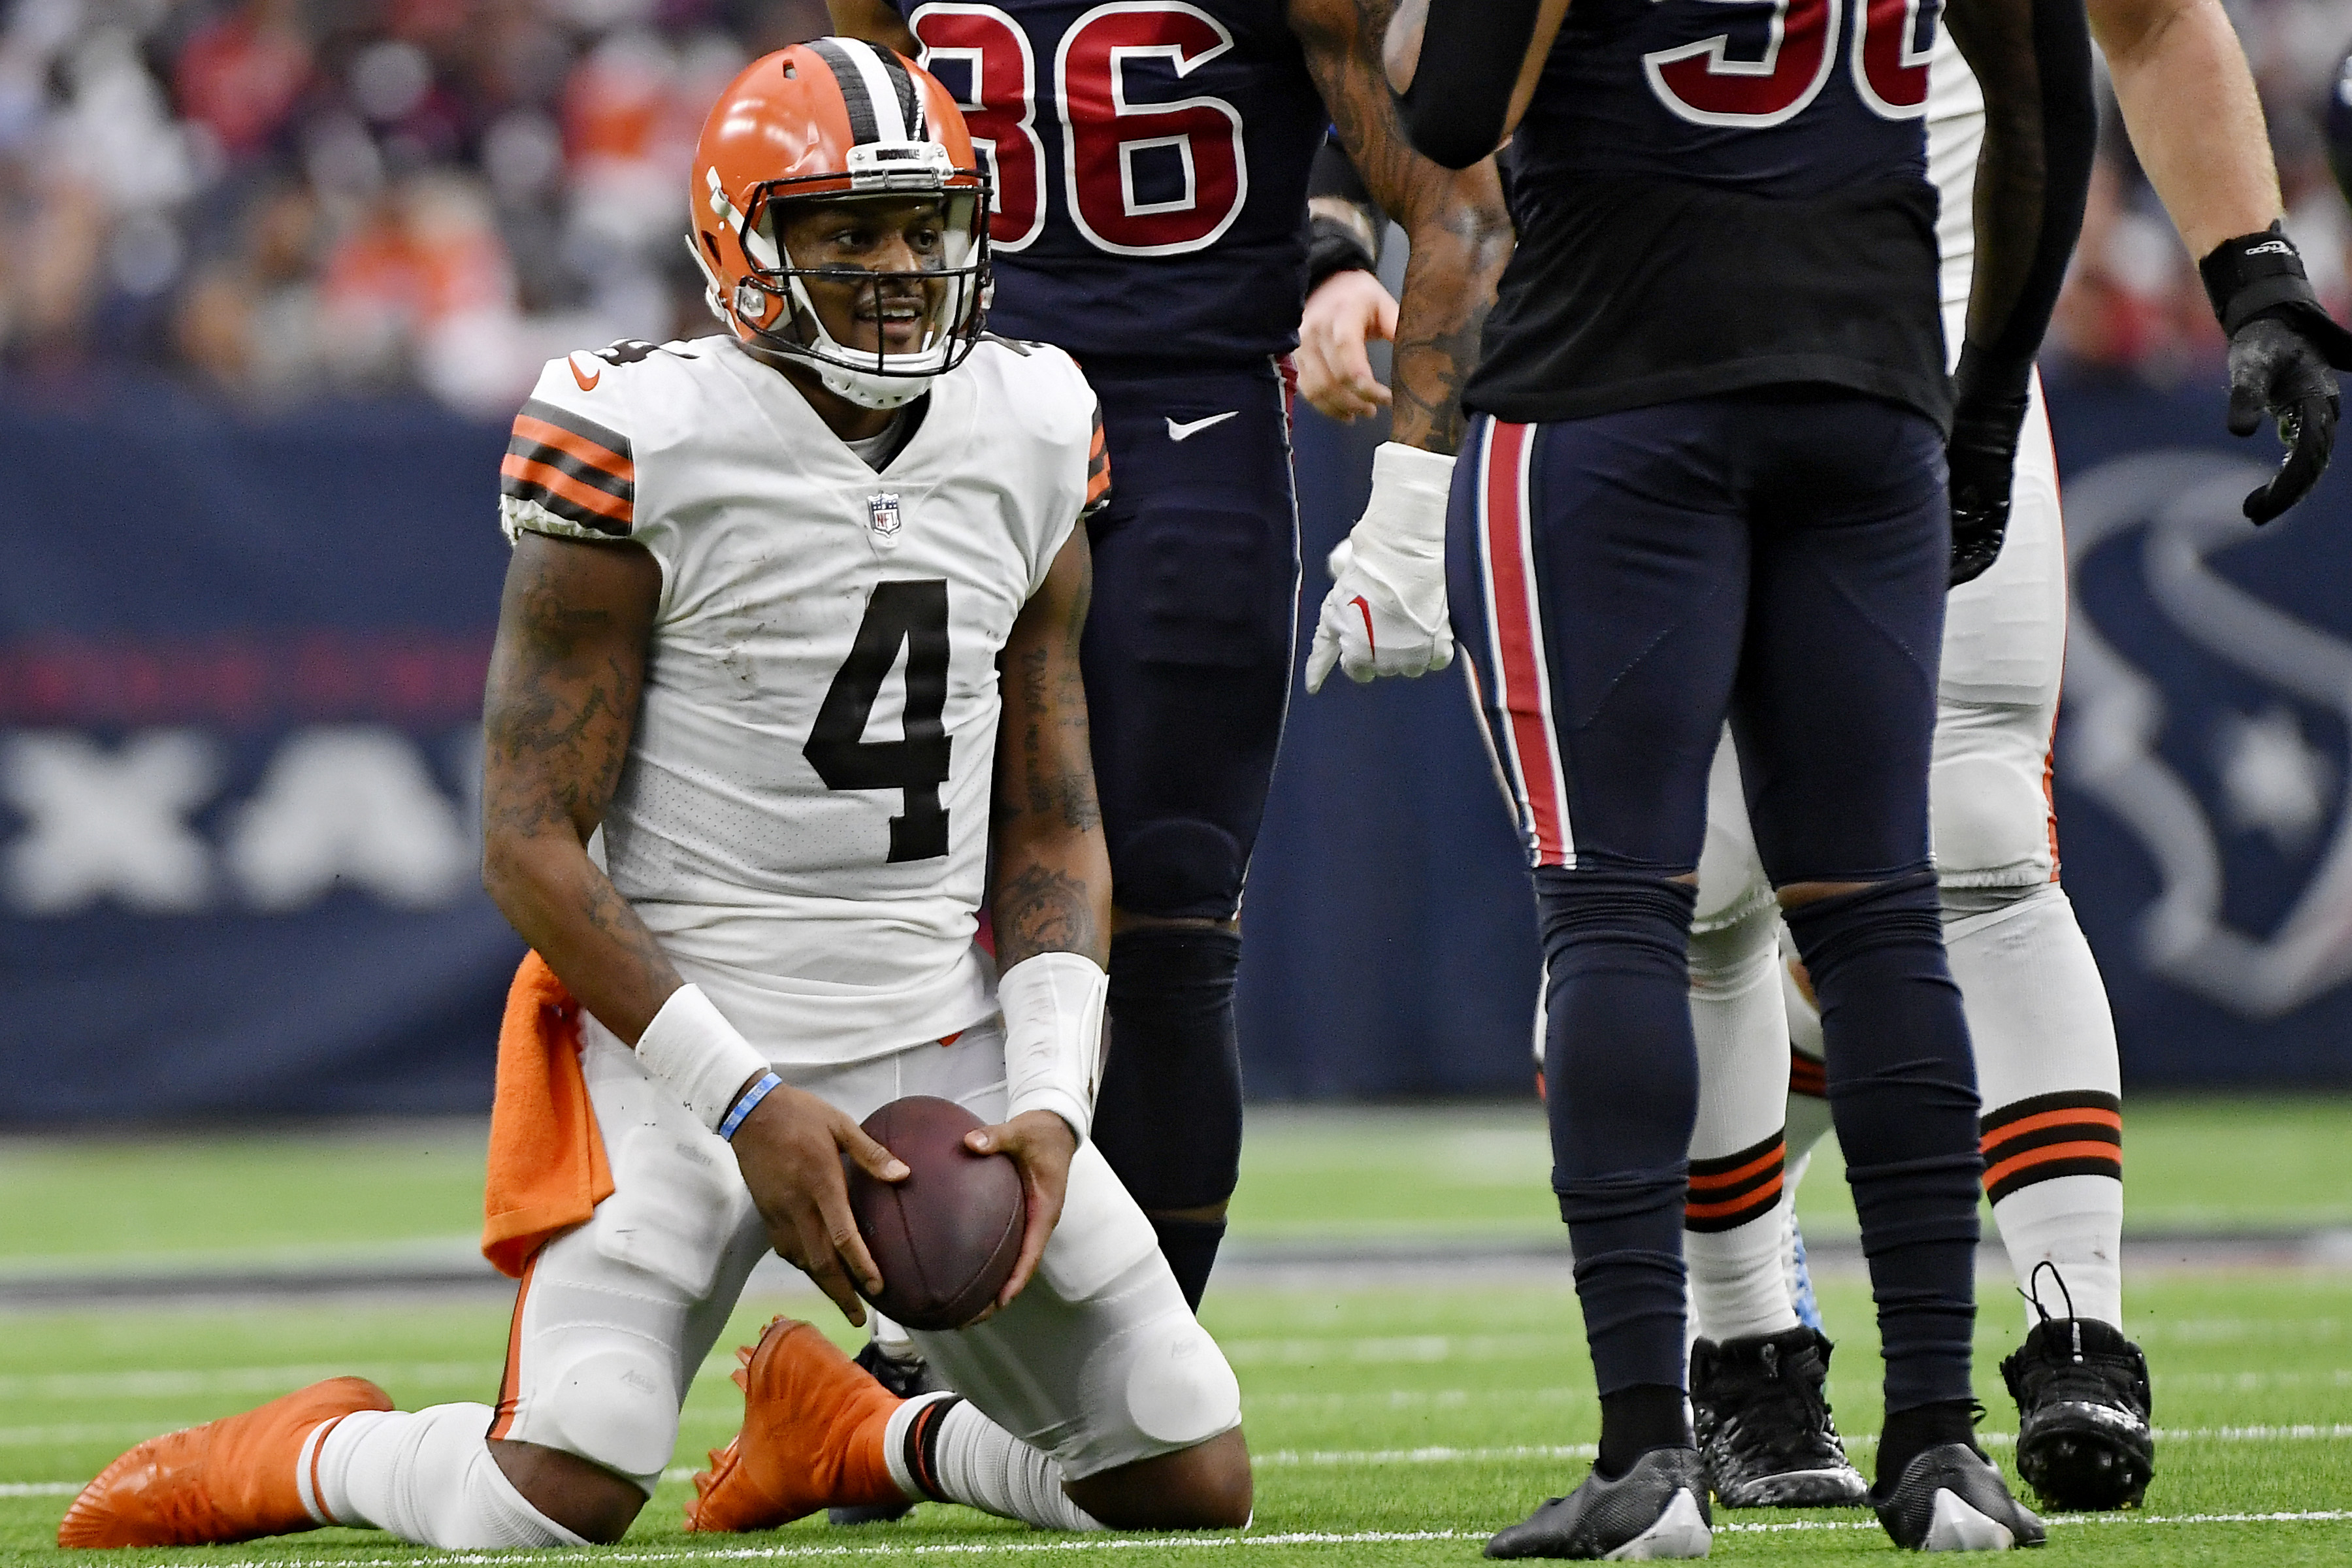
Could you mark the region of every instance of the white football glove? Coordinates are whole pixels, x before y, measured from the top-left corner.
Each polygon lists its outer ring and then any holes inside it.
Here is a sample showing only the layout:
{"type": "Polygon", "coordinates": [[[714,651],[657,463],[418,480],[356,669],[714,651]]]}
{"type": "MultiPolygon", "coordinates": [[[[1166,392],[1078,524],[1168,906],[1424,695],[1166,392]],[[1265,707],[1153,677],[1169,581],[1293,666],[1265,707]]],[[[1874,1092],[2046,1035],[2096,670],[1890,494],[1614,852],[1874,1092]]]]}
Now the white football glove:
{"type": "Polygon", "coordinates": [[[1388,441],[1374,454],[1372,490],[1364,515],[1328,562],[1335,580],[1321,608],[1304,677],[1307,693],[1318,693],[1335,665],[1359,684],[1384,676],[1415,677],[1449,667],[1454,658],[1445,586],[1445,523],[1454,458],[1388,441]]]}

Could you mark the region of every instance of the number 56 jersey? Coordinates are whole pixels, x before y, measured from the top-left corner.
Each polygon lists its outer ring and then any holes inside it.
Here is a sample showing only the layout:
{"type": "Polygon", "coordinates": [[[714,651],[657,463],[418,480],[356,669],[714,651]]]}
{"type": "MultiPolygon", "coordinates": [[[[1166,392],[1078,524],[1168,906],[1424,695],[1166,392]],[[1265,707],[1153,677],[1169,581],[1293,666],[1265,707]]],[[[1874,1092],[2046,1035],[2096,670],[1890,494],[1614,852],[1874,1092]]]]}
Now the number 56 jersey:
{"type": "Polygon", "coordinates": [[[608,874],[675,963],[754,1044],[781,1064],[840,1064],[954,1034],[992,1013],[992,970],[973,942],[983,882],[1000,701],[996,661],[1016,617],[1107,479],[1093,393],[1060,350],[990,340],[933,385],[914,436],[878,474],[832,433],[787,379],[721,337],[664,345],[624,344],[550,363],[519,416],[501,473],[505,530],[642,544],[660,565],[662,585],[633,742],[602,827],[608,874]]]}

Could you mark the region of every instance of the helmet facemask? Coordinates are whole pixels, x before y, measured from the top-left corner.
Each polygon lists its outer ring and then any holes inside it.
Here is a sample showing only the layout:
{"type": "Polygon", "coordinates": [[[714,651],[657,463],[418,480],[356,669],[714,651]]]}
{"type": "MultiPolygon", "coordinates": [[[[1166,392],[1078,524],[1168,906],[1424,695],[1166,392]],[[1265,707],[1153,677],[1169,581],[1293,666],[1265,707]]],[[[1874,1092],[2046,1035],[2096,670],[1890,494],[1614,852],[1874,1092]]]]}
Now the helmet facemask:
{"type": "Polygon", "coordinates": [[[849,151],[847,173],[781,179],[752,185],[740,209],[722,189],[715,169],[707,171],[708,198],[712,215],[733,229],[747,268],[730,289],[697,247],[711,286],[709,304],[754,351],[808,364],[829,391],[864,407],[890,408],[910,401],[969,354],[981,337],[989,282],[987,179],[976,171],[952,168],[945,148],[933,141],[862,144],[849,151]],[[894,227],[912,204],[929,204],[929,242],[908,244],[917,258],[913,269],[882,270],[790,254],[783,234],[804,212],[851,210],[868,204],[889,211],[894,227]],[[825,322],[818,300],[835,301],[836,316],[845,299],[850,319],[866,327],[873,346],[844,342],[825,322]]]}

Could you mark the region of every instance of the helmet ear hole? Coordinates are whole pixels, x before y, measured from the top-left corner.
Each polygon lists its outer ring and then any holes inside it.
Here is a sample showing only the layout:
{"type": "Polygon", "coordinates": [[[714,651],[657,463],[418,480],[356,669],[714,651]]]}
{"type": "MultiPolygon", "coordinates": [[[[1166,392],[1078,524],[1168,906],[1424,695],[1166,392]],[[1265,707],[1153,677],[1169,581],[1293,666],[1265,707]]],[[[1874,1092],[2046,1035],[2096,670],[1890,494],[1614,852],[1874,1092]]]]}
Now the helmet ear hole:
{"type": "Polygon", "coordinates": [[[698,231],[703,246],[714,265],[721,263],[720,252],[714,237],[708,231],[698,231]]]}

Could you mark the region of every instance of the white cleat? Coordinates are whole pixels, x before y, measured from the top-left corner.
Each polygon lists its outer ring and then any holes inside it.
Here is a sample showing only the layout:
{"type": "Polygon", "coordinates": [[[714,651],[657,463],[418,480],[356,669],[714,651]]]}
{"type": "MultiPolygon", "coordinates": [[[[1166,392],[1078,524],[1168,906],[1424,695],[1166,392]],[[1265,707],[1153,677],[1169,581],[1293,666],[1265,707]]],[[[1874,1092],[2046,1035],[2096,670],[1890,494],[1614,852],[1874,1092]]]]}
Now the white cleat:
{"type": "Polygon", "coordinates": [[[1680,1490],[1654,1523],[1633,1540],[1607,1553],[1603,1560],[1633,1562],[1702,1559],[1710,1555],[1712,1531],[1691,1491],[1680,1490]]]}
{"type": "Polygon", "coordinates": [[[1872,1500],[1881,1523],[1896,1544],[1912,1550],[1934,1552],[2000,1551],[2043,1545],[2047,1536],[2042,1521],[2011,1497],[1999,1470],[1971,1444],[1957,1442],[1933,1447],[1913,1457],[1889,1494],[1873,1493],[1872,1500]]]}
{"type": "Polygon", "coordinates": [[[1931,1522],[1919,1550],[1929,1552],[2008,1551],[2013,1546],[2014,1537],[2011,1530],[1971,1507],[1950,1489],[1938,1489],[1935,1494],[1931,1522]]]}

